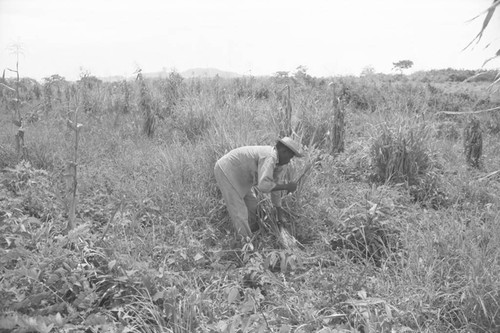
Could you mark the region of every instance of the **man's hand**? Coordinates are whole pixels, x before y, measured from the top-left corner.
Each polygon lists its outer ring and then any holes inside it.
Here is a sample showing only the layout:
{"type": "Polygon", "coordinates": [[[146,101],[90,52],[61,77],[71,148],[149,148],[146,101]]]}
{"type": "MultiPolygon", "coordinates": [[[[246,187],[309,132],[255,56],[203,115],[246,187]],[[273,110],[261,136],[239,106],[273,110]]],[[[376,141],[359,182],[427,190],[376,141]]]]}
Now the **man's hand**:
{"type": "Polygon", "coordinates": [[[286,191],[287,189],[288,193],[292,193],[296,191],[297,187],[297,183],[293,182],[289,182],[289,183],[285,185],[286,187],[286,191]]]}
{"type": "Polygon", "coordinates": [[[287,191],[287,193],[291,193],[297,190],[297,183],[295,182],[290,182],[286,184],[276,184],[272,190],[270,191],[287,191]]]}

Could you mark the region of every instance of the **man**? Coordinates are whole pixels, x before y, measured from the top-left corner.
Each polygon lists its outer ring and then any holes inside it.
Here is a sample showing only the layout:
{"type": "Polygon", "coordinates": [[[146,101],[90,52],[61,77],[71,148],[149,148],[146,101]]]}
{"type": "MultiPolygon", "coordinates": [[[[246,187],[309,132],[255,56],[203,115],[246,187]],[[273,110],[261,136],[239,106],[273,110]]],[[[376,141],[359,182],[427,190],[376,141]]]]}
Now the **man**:
{"type": "Polygon", "coordinates": [[[278,212],[278,219],[281,219],[281,197],[279,191],[295,192],[297,185],[294,181],[280,185],[280,180],[286,169],[287,165],[294,156],[301,157],[299,144],[288,136],[278,140],[275,146],[247,146],[234,149],[225,155],[217,161],[214,170],[216,179],[226,205],[235,230],[240,237],[251,237],[253,231],[258,230],[257,217],[257,199],[252,189],[254,186],[263,193],[271,193],[271,199],[278,212]]]}

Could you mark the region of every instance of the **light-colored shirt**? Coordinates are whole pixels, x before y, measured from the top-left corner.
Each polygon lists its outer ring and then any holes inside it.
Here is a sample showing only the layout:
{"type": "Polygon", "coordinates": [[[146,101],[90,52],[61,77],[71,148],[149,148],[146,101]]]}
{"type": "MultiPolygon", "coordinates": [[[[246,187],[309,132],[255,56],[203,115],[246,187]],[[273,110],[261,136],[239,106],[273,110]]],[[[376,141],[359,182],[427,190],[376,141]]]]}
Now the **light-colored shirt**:
{"type": "Polygon", "coordinates": [[[281,207],[281,191],[275,191],[271,192],[275,185],[281,182],[286,169],[286,165],[278,166],[278,155],[275,147],[269,146],[246,146],[232,150],[217,161],[218,164],[230,182],[234,187],[242,199],[254,186],[260,191],[266,193],[271,193],[271,200],[274,206],[281,207]]]}

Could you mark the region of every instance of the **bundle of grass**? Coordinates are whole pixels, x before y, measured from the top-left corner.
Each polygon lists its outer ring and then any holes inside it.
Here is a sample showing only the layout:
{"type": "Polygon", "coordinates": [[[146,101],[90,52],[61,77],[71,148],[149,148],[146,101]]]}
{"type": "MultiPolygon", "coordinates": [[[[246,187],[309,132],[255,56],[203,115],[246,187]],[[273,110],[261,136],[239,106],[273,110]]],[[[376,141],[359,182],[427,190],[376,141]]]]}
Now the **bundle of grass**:
{"type": "Polygon", "coordinates": [[[479,120],[475,117],[471,117],[467,123],[464,129],[463,137],[464,153],[467,164],[472,167],[477,169],[481,167],[481,160],[483,143],[482,136],[482,132],[479,120]]]}
{"type": "MultiPolygon", "coordinates": [[[[297,233],[292,219],[294,215],[285,210],[285,212],[288,217],[286,221],[279,221],[275,210],[270,199],[259,192],[258,197],[259,202],[257,216],[258,214],[258,221],[262,229],[268,232],[276,238],[282,248],[287,249],[285,250],[299,251],[305,247],[292,235],[297,233]],[[285,226],[287,224],[292,228],[292,233],[289,232],[285,226]]],[[[286,199],[293,199],[295,206],[302,190],[302,186],[311,171],[321,158],[321,150],[312,150],[307,154],[302,167],[298,168],[294,165],[288,168],[284,178],[288,181],[292,180],[299,185],[297,189],[292,196],[286,199]]]]}
{"type": "Polygon", "coordinates": [[[272,206],[271,200],[260,193],[258,196],[259,201],[257,215],[260,228],[274,236],[282,248],[298,253],[304,246],[287,230],[282,221],[279,221],[275,210],[272,206]]]}

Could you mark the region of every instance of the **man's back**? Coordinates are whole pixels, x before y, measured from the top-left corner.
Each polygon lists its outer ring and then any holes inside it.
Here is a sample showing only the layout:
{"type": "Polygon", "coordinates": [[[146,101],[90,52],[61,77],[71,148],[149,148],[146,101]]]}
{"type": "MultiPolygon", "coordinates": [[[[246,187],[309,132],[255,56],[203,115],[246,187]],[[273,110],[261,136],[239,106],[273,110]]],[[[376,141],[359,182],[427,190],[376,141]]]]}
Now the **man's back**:
{"type": "Polygon", "coordinates": [[[250,190],[252,186],[257,186],[262,192],[269,192],[275,184],[275,178],[278,175],[274,173],[281,171],[282,168],[277,166],[278,158],[275,148],[271,146],[247,146],[238,148],[232,150],[221,158],[217,163],[220,167],[228,179],[242,197],[250,190]]]}

